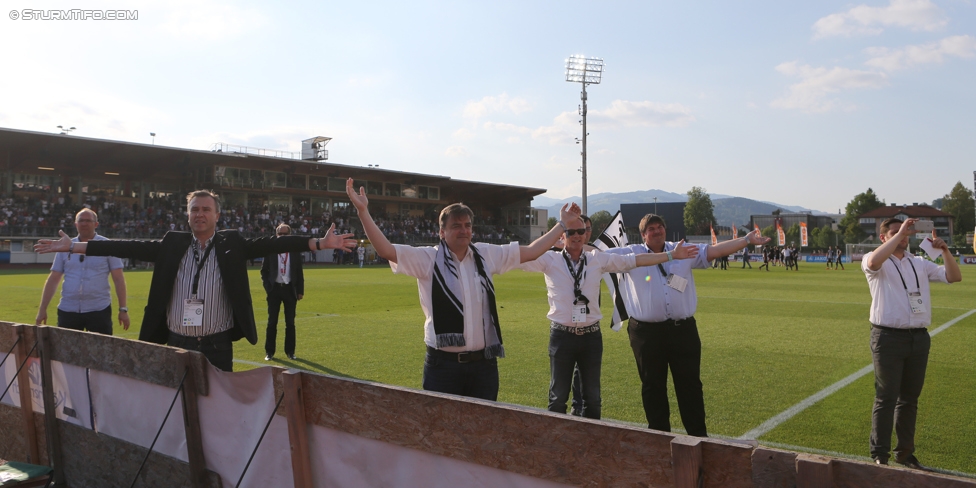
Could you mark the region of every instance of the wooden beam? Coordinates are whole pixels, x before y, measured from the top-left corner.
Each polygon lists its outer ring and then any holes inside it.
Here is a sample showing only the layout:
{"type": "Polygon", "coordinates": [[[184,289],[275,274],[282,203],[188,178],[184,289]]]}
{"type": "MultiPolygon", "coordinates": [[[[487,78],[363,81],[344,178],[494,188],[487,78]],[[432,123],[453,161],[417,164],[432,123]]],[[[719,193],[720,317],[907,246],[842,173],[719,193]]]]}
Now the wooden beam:
{"type": "Polygon", "coordinates": [[[826,457],[806,454],[798,454],[796,460],[796,483],[797,488],[833,488],[833,479],[831,465],[831,459],[826,457]]]}
{"type": "Polygon", "coordinates": [[[674,483],[675,488],[700,488],[703,476],[702,453],[701,439],[696,437],[682,436],[677,436],[670,442],[674,483]]]}
{"type": "Polygon", "coordinates": [[[41,354],[41,364],[45,425],[49,455],[51,466],[54,470],[54,486],[65,486],[64,468],[62,456],[62,451],[54,394],[53,374],[51,365],[52,345],[50,338],[52,327],[48,326],[42,326],[37,329],[41,354]]]}
{"type": "MultiPolygon", "coordinates": [[[[28,463],[41,465],[36,428],[34,421],[28,370],[29,366],[25,365],[20,371],[17,378],[18,383],[21,409],[24,417],[25,433],[28,445],[28,463]]],[[[18,366],[24,363],[27,359],[27,354],[30,349],[27,345],[28,339],[25,326],[18,324],[13,326],[19,340],[14,357],[18,366]]]]}
{"type": "Polygon", "coordinates": [[[310,454],[307,436],[307,428],[304,399],[302,391],[302,372],[294,370],[290,370],[282,374],[283,385],[285,400],[285,410],[288,426],[294,484],[298,488],[310,488],[314,487],[310,464],[310,454]]]}
{"type": "Polygon", "coordinates": [[[182,393],[182,401],[184,425],[191,485],[197,488],[207,486],[207,473],[202,441],[202,437],[199,418],[197,386],[199,382],[198,375],[202,374],[194,366],[193,354],[200,354],[180,349],[177,354],[185,368],[186,376],[182,393]]]}

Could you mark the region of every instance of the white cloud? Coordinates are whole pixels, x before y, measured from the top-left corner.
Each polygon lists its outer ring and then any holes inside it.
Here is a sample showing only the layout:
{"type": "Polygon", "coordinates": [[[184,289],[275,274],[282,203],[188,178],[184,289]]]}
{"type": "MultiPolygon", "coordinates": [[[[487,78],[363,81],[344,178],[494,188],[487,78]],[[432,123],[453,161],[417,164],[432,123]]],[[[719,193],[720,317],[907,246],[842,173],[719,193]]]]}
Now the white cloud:
{"type": "Polygon", "coordinates": [[[825,112],[838,108],[849,109],[853,106],[843,104],[836,100],[827,99],[829,94],[852,89],[878,89],[887,83],[886,73],[851,69],[839,67],[828,68],[820,67],[815,68],[808,65],[800,65],[794,61],[777,65],[776,70],[788,76],[799,78],[801,81],[790,86],[788,94],[770,103],[771,107],[786,109],[797,109],[807,112],[825,112]]]}
{"type": "Polygon", "coordinates": [[[466,128],[460,128],[453,133],[452,136],[457,139],[465,141],[472,139],[474,136],[474,132],[466,128]]]}
{"type": "Polygon", "coordinates": [[[695,121],[690,109],[678,103],[667,104],[647,101],[636,102],[623,100],[614,100],[610,107],[604,110],[592,110],[589,114],[588,121],[599,127],[683,127],[695,121]]]}
{"type": "Polygon", "coordinates": [[[465,148],[461,146],[450,146],[445,150],[444,154],[449,157],[454,157],[459,158],[466,157],[468,154],[465,148]]]}
{"type": "Polygon", "coordinates": [[[463,115],[466,118],[480,118],[490,113],[507,112],[518,114],[529,111],[531,107],[528,101],[522,98],[511,98],[505,92],[498,96],[487,96],[478,101],[469,101],[464,108],[463,115]]]}
{"type": "MultiPolygon", "coordinates": [[[[638,102],[623,100],[614,100],[608,108],[601,110],[590,110],[588,116],[588,125],[590,129],[607,130],[623,127],[685,127],[696,119],[687,107],[676,103],[666,104],[647,101],[638,102]]],[[[580,117],[576,111],[567,111],[556,116],[551,124],[534,129],[509,123],[487,122],[483,124],[483,129],[510,132],[521,134],[531,134],[533,139],[543,140],[551,144],[575,144],[575,138],[581,136],[580,117]]]]}
{"type": "Polygon", "coordinates": [[[864,64],[888,71],[903,69],[922,64],[942,63],[947,55],[963,58],[969,58],[976,55],[976,38],[968,35],[961,35],[946,38],[939,41],[926,44],[910,46],[898,49],[891,49],[883,47],[874,47],[864,50],[869,55],[873,57],[864,64]]]}
{"type": "Polygon", "coordinates": [[[832,14],[818,20],[812,27],[815,39],[836,36],[844,37],[880,34],[885,27],[901,27],[916,30],[934,31],[948,24],[944,12],[929,0],[890,0],[889,5],[882,7],[872,7],[865,5],[859,5],[851,8],[845,12],[832,14]]]}

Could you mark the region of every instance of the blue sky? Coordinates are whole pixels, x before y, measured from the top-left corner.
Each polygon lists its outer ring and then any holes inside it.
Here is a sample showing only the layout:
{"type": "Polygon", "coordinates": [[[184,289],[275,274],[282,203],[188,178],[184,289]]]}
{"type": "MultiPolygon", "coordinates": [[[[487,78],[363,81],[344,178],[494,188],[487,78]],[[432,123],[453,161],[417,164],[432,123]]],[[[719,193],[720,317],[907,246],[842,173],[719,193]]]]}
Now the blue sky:
{"type": "MultiPolygon", "coordinates": [[[[833,211],[870,186],[888,202],[922,202],[945,195],[958,180],[969,186],[976,161],[976,3],[972,0],[889,0],[861,2],[292,2],[87,1],[75,8],[138,10],[138,21],[1,20],[0,127],[56,132],[56,125],[77,126],[76,135],[147,143],[156,131],[156,144],[204,149],[216,141],[297,152],[304,137],[330,136],[330,162],[447,175],[455,178],[547,188],[549,197],[562,198],[580,194],[578,105],[580,84],[564,82],[564,59],[572,53],[605,58],[603,84],[589,87],[589,193],[659,189],[681,193],[696,185],[713,192],[833,211]]],[[[4,10],[66,8],[62,3],[4,0],[4,10]]]]}

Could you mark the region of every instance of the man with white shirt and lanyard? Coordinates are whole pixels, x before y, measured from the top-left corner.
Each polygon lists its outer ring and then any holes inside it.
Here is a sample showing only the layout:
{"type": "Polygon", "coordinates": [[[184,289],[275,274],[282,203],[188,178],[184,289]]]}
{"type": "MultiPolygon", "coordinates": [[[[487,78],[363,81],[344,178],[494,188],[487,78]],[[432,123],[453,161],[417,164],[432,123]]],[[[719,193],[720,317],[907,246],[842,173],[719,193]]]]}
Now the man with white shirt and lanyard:
{"type": "Polygon", "coordinates": [[[600,323],[602,316],[599,305],[600,288],[603,274],[608,272],[621,273],[642,266],[653,266],[679,259],[697,258],[699,248],[679,242],[674,249],[662,253],[621,255],[605,253],[598,250],[583,251],[587,229],[582,219],[567,221],[565,248],[560,251],[550,250],[538,258],[521,265],[521,270],[544,273],[548,292],[550,333],[549,352],[551,376],[548,406],[549,411],[566,413],[566,405],[574,375],[574,369],[577,365],[581,382],[581,416],[594,419],[600,419],[602,404],[600,390],[603,344],[600,323]]]}
{"type": "MultiPolygon", "coordinates": [[[[701,343],[694,315],[697,307],[697,298],[692,268],[705,269],[710,261],[741,250],[749,245],[762,245],[771,240],[754,231],[741,238],[732,239],[715,245],[697,244],[699,252],[694,259],[670,261],[658,266],[633,269],[622,275],[620,289],[629,315],[628,332],[642,384],[642,399],[649,429],[671,432],[669,403],[667,395],[667,375],[670,368],[683,425],[690,436],[707,437],[702,385],[700,377],[701,343]]],[[[654,214],[647,214],[641,220],[639,227],[644,243],[605,251],[614,254],[674,253],[679,243],[666,242],[666,224],[663,218],[654,214]]]]}
{"type": "Polygon", "coordinates": [[[898,442],[894,450],[895,461],[910,468],[926,470],[914,455],[915,448],[914,439],[918,400],[923,386],[930,346],[930,336],[927,329],[931,322],[930,282],[954,283],[962,280],[960,268],[945,242],[937,237],[932,240],[932,247],[941,251],[945,264],[941,266],[907,252],[917,219],[911,218],[903,221],[890,217],[881,223],[879,236],[883,244],[863,257],[862,267],[868,282],[872,300],[870,311],[871,333],[871,347],[874,366],[876,395],[872,415],[872,427],[870,439],[870,454],[877,464],[888,464],[893,424],[898,442]]]}
{"type": "MultiPolygon", "coordinates": [[[[281,306],[284,305],[285,327],[285,335],[284,350],[287,357],[295,361],[296,335],[295,322],[297,301],[302,300],[304,295],[304,279],[302,257],[302,252],[272,253],[265,257],[261,270],[262,281],[267,294],[268,314],[265,348],[266,353],[265,360],[270,361],[274,359],[276,348],[277,325],[281,306]]],[[[289,225],[282,223],[275,229],[278,237],[291,235],[291,229],[289,225]]]]}
{"type": "Polygon", "coordinates": [[[251,345],[257,342],[247,267],[248,260],[274,253],[328,249],[351,249],[356,243],[351,234],[335,235],[331,226],[322,239],[294,236],[245,238],[236,230],[215,230],[221,207],[218,196],[208,190],[197,190],[187,195],[187,214],[191,232],[167,232],[161,240],[144,241],[132,240],[114,240],[74,242],[62,231],[58,241],[42,239],[33,247],[38,253],[64,252],[94,256],[111,256],[132,258],[155,264],[139,340],[201,352],[216,367],[225,371],[233,370],[233,342],[245,337],[251,345]]]}
{"type": "Polygon", "coordinates": [[[471,209],[460,203],[450,204],[441,211],[439,221],[440,244],[434,247],[415,247],[391,244],[370,216],[366,192],[361,186],[357,194],[353,187],[353,179],[348,178],[346,188],[347,196],[356,208],[365,232],[378,256],[388,260],[394,273],[417,277],[421,306],[425,316],[424,339],[427,350],[423,372],[422,387],[426,390],[496,401],[499,387],[497,360],[505,354],[498,318],[492,276],[516,269],[523,263],[537,258],[552,247],[566,228],[566,222],[579,219],[579,207],[575,204],[562,206],[559,224],[527,246],[520,246],[516,241],[506,245],[471,243],[474,217],[471,209]]]}

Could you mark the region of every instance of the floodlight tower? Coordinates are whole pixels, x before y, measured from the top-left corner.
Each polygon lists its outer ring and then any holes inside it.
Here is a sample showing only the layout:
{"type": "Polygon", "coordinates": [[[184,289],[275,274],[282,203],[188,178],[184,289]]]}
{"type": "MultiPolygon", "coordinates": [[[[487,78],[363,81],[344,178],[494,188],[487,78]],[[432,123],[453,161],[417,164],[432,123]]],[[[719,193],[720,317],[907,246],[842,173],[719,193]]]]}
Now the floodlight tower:
{"type": "Polygon", "coordinates": [[[577,82],[582,84],[581,101],[579,112],[582,118],[582,139],[576,139],[577,144],[582,142],[582,164],[581,168],[582,178],[582,214],[587,214],[587,136],[586,120],[587,114],[587,100],[586,85],[591,84],[600,84],[604,67],[604,62],[602,58],[589,58],[582,55],[572,55],[565,60],[566,68],[565,74],[567,82],[577,82]]]}

